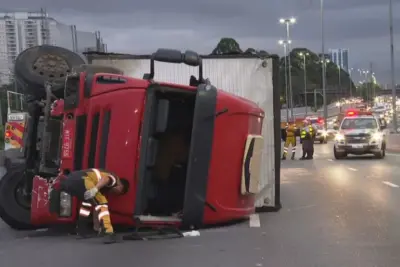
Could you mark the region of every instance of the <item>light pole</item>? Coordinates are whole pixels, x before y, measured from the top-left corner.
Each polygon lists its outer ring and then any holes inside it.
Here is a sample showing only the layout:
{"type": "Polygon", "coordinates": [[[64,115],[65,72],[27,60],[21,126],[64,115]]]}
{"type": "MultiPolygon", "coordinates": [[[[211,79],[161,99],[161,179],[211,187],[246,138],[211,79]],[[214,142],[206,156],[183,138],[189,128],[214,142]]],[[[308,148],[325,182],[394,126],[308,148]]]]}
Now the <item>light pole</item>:
{"type": "Polygon", "coordinates": [[[288,55],[287,48],[288,44],[292,42],[289,40],[279,40],[279,44],[283,46],[284,48],[284,60],[285,78],[285,88],[286,106],[286,119],[288,123],[289,121],[289,102],[288,87],[288,83],[287,62],[287,53],[288,55]]]}
{"type": "Polygon", "coordinates": [[[342,66],[338,65],[338,77],[339,93],[339,97],[340,95],[339,102],[342,97],[341,79],[341,67],[342,66]]]}
{"type": "MultiPolygon", "coordinates": [[[[327,107],[326,90],[326,66],[329,62],[330,64],[330,60],[323,57],[320,61],[320,62],[322,66],[323,74],[322,73],[323,87],[324,109],[324,123],[326,123],[327,117],[327,107]]],[[[327,127],[326,125],[325,128],[327,127]]],[[[327,130],[326,128],[325,130],[327,130]]]]}
{"type": "Polygon", "coordinates": [[[393,5],[392,0],[389,0],[389,14],[390,42],[390,47],[391,67],[391,76],[392,96],[392,100],[393,118],[393,122],[394,132],[398,132],[397,112],[396,97],[397,96],[396,91],[395,73],[394,58],[394,47],[393,26],[393,5]]]}
{"type": "Polygon", "coordinates": [[[349,74],[349,89],[350,97],[354,96],[352,94],[352,74],[353,68],[350,68],[348,72],[349,74]]]}
{"type": "MultiPolygon", "coordinates": [[[[322,85],[323,97],[324,117],[324,127],[326,131],[327,129],[327,119],[328,115],[326,91],[326,65],[322,63],[322,85]]],[[[325,42],[324,21],[324,0],[320,0],[320,6],[321,26],[321,56],[324,61],[325,59],[325,42]]]]}
{"type": "Polygon", "coordinates": [[[304,104],[306,109],[305,112],[305,116],[307,116],[308,112],[307,95],[307,78],[306,61],[306,57],[310,55],[309,54],[308,52],[302,53],[304,52],[300,52],[299,55],[299,56],[303,58],[303,62],[304,80],[304,104]]]}
{"type": "Polygon", "coordinates": [[[290,25],[292,25],[296,23],[296,19],[292,17],[293,18],[281,18],[279,21],[280,23],[285,25],[286,27],[286,32],[287,52],[288,50],[287,54],[288,62],[287,60],[288,68],[288,74],[289,90],[290,98],[291,114],[292,120],[294,115],[293,108],[293,95],[292,86],[291,67],[291,59],[290,55],[291,51],[290,44],[291,44],[290,37],[290,25]]]}

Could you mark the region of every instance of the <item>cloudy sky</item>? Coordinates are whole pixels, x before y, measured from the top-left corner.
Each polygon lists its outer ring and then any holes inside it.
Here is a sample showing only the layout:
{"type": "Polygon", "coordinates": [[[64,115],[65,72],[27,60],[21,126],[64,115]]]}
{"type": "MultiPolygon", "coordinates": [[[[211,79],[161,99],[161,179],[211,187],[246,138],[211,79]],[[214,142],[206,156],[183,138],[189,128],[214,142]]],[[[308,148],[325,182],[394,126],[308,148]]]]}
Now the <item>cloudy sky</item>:
{"type": "MultiPolygon", "coordinates": [[[[109,50],[114,52],[149,53],[160,47],[185,49],[189,48],[204,53],[209,53],[215,46],[221,37],[234,37],[244,49],[251,47],[281,54],[282,49],[276,42],[285,36],[285,28],[278,23],[279,17],[297,17],[298,23],[291,28],[293,47],[306,47],[317,52],[321,52],[320,0],[204,0],[200,1],[188,0],[69,0],[13,0],[1,5],[4,9],[37,9],[43,6],[56,19],[64,23],[77,25],[78,30],[100,30],[109,50]]],[[[390,82],[389,22],[388,15],[388,0],[325,0],[325,21],[326,51],[330,48],[348,48],[350,52],[350,66],[356,68],[369,68],[369,63],[373,62],[373,68],[377,75],[377,79],[382,82],[390,82]]],[[[397,74],[400,73],[400,0],[394,0],[394,16],[396,55],[397,74]]]]}

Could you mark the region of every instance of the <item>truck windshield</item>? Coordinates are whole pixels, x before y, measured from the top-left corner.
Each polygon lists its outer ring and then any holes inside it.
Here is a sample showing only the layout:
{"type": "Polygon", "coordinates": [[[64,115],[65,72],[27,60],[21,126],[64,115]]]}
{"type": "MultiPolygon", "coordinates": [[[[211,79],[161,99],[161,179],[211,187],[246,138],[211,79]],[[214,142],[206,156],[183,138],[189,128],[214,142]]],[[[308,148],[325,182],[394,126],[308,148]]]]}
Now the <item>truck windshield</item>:
{"type": "Polygon", "coordinates": [[[354,119],[344,119],[344,120],[341,126],[341,129],[375,129],[378,127],[377,124],[376,120],[373,118],[358,118],[354,119]]]}

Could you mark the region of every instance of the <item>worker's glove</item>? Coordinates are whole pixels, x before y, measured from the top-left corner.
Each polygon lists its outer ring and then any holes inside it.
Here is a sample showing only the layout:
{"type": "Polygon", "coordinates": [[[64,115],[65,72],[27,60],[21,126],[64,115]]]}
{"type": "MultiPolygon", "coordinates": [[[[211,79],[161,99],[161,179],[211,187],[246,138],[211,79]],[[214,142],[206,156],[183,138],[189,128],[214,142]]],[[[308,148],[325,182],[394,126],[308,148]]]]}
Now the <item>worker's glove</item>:
{"type": "Polygon", "coordinates": [[[98,191],[97,187],[94,187],[94,188],[87,190],[84,194],[84,199],[87,200],[94,198],[98,191]]]}

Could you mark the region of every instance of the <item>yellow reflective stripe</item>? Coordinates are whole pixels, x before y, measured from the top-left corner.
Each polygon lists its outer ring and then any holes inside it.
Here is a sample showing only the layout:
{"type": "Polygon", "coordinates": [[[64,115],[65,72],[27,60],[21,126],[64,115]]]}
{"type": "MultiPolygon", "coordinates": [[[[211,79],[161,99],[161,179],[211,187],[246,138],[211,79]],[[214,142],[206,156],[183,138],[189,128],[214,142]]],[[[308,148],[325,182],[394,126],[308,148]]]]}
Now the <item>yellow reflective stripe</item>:
{"type": "Polygon", "coordinates": [[[92,170],[95,174],[99,182],[101,179],[101,174],[99,170],[93,168],[92,170]]]}

